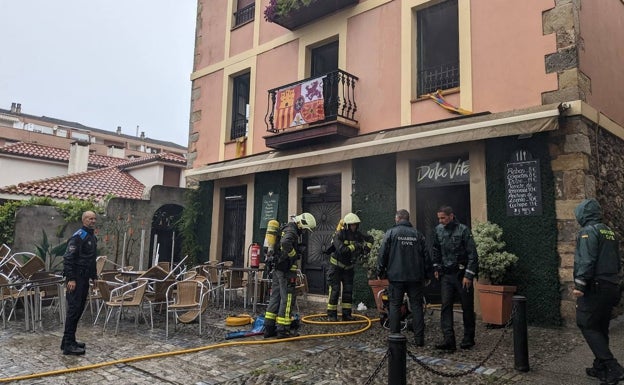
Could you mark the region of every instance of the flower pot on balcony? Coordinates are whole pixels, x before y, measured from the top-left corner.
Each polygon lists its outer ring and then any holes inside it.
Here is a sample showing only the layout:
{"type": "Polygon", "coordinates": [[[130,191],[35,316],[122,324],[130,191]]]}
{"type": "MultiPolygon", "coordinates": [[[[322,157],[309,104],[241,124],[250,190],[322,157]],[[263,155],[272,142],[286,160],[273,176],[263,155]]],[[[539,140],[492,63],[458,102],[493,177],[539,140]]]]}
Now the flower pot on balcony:
{"type": "Polygon", "coordinates": [[[275,15],[270,21],[290,30],[295,30],[300,27],[313,21],[335,12],[350,5],[357,4],[359,0],[314,0],[308,5],[301,4],[298,8],[293,8],[285,15],[275,15]]]}
{"type": "Polygon", "coordinates": [[[481,316],[484,323],[501,326],[506,325],[510,319],[513,305],[512,300],[514,294],[517,288],[516,286],[496,285],[484,284],[479,282],[477,285],[481,310],[481,316]]]}

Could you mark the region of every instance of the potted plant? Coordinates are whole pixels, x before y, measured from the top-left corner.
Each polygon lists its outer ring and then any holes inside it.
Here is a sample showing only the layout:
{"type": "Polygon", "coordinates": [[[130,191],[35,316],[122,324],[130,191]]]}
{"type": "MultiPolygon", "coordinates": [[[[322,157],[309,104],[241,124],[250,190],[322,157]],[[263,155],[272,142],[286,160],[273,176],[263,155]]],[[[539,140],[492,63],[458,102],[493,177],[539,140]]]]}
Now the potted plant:
{"type": "Polygon", "coordinates": [[[359,0],[270,0],[264,11],[264,17],[266,21],[280,25],[290,30],[294,30],[304,25],[348,6],[356,4],[359,0]]]}
{"type": "Polygon", "coordinates": [[[483,322],[495,325],[504,325],[510,320],[512,305],[512,298],[517,286],[506,285],[508,272],[517,264],[518,256],[503,250],[507,244],[502,240],[503,230],[499,225],[487,221],[478,223],[473,229],[473,234],[479,258],[479,281],[477,287],[481,309],[481,315],[483,322]]]}
{"type": "Polygon", "coordinates": [[[387,288],[389,283],[388,279],[378,279],[377,274],[377,259],[382,241],[385,233],[383,231],[376,229],[372,229],[367,232],[373,239],[372,246],[370,252],[366,255],[362,261],[362,266],[366,269],[367,273],[368,283],[372,291],[376,306],[379,310],[383,308],[380,303],[381,299],[377,297],[380,291],[387,288]]]}

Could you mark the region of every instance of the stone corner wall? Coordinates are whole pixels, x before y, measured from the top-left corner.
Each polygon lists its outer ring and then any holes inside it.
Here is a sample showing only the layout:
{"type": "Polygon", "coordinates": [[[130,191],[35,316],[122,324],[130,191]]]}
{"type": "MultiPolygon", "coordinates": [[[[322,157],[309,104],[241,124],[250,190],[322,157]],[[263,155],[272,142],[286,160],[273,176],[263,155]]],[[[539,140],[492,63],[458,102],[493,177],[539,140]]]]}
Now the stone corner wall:
{"type": "Polygon", "coordinates": [[[576,235],[579,229],[573,210],[583,199],[595,197],[602,206],[606,224],[612,227],[620,237],[624,239],[624,223],[619,220],[624,214],[623,204],[624,200],[624,171],[621,166],[624,162],[624,140],[614,135],[591,122],[578,116],[560,120],[560,129],[550,134],[550,153],[552,158],[551,165],[555,179],[555,194],[558,234],[557,249],[560,259],[559,274],[562,294],[561,313],[566,325],[573,325],[575,318],[575,302],[571,294],[573,286],[573,272],[576,235]]]}

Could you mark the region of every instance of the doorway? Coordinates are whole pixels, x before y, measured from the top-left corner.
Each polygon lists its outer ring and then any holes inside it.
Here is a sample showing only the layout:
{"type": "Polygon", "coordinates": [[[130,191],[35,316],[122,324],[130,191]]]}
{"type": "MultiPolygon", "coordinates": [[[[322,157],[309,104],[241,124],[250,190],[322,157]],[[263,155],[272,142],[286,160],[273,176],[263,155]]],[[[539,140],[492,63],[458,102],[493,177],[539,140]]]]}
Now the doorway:
{"type": "Polygon", "coordinates": [[[160,207],[153,215],[151,228],[148,265],[151,266],[156,259],[160,262],[169,262],[174,264],[180,260],[180,255],[182,248],[183,237],[181,236],[181,232],[175,228],[182,215],[183,207],[175,204],[167,204],[160,207]]]}
{"type": "Polygon", "coordinates": [[[237,186],[223,189],[224,208],[222,249],[221,262],[232,261],[234,267],[244,267],[244,256],[245,248],[244,243],[245,239],[246,209],[246,186],[237,186]]]}
{"type": "MultiPolygon", "coordinates": [[[[466,225],[470,226],[470,192],[468,184],[455,184],[446,186],[423,188],[417,188],[417,198],[416,223],[413,223],[419,231],[425,235],[427,241],[427,245],[430,251],[435,233],[435,228],[438,224],[437,215],[437,210],[444,205],[450,205],[453,209],[457,220],[466,225]]],[[[428,303],[441,304],[440,289],[439,281],[433,279],[430,285],[425,288],[425,293],[428,303]]]]}
{"type": "Polygon", "coordinates": [[[341,189],[340,174],[303,179],[302,212],[309,212],[316,218],[317,228],[311,233],[307,231],[303,232],[303,243],[308,246],[302,258],[302,270],[308,279],[309,293],[314,294],[327,294],[326,270],[328,269],[328,256],[323,252],[331,246],[331,241],[337,224],[341,217],[341,202],[340,195],[341,189]]]}

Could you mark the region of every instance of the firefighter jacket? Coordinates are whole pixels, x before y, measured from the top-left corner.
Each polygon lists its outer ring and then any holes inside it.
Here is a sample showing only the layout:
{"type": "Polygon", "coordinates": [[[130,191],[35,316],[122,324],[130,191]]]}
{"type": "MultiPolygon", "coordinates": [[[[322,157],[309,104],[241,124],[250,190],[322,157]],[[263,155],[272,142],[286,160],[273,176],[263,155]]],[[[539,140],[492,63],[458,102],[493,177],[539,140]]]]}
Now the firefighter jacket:
{"type": "Polygon", "coordinates": [[[614,231],[602,222],[601,207],[595,199],[585,199],[575,209],[575,216],[578,222],[582,227],[577,235],[576,242],[574,270],[574,277],[575,289],[585,292],[594,283],[601,280],[619,284],[618,274],[621,268],[618,244],[614,231]]]}
{"type": "Polygon", "coordinates": [[[470,229],[465,225],[460,223],[454,219],[446,225],[438,224],[435,229],[435,234],[432,245],[432,255],[434,270],[446,273],[457,273],[461,270],[464,270],[464,278],[472,279],[478,275],[478,256],[475,243],[470,229]]]}
{"type": "Polygon", "coordinates": [[[427,249],[424,236],[418,230],[413,227],[409,221],[402,220],[386,232],[382,241],[379,252],[377,263],[380,277],[387,276],[389,281],[402,282],[424,282],[430,279],[432,274],[432,265],[429,253],[427,249]]]}
{"type": "Polygon", "coordinates": [[[74,280],[78,277],[84,277],[97,279],[96,267],[97,249],[97,239],[94,234],[94,230],[84,226],[74,233],[67,243],[67,249],[64,255],[64,275],[68,281],[74,280]]]}
{"type": "Polygon", "coordinates": [[[285,272],[297,268],[296,264],[301,252],[299,242],[299,236],[301,232],[296,223],[290,222],[280,228],[279,253],[277,260],[276,269],[285,272]]]}
{"type": "Polygon", "coordinates": [[[354,232],[347,229],[341,229],[334,234],[332,241],[331,249],[333,253],[330,257],[330,263],[344,269],[353,269],[355,263],[364,255],[370,251],[372,244],[372,237],[365,236],[359,231],[354,232]]]}

